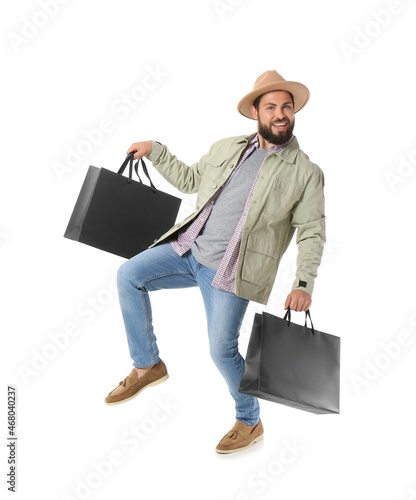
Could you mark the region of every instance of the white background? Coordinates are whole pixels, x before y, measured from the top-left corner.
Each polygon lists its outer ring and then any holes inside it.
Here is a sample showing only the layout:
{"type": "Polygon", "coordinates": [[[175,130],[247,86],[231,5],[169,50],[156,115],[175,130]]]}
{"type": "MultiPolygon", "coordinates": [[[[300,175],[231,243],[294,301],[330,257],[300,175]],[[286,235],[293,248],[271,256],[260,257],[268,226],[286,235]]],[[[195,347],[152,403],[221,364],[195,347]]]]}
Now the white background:
{"type": "MultiPolygon", "coordinates": [[[[270,499],[416,499],[415,451],[415,333],[416,325],[414,237],[416,158],[414,46],[415,1],[318,1],[190,0],[49,2],[49,15],[37,0],[24,0],[1,5],[1,97],[2,143],[0,232],[2,373],[2,493],[6,492],[7,384],[18,387],[18,497],[23,499],[116,498],[166,498],[235,500],[270,499]],[[328,240],[316,283],[311,311],[315,328],[342,337],[341,414],[318,416],[261,400],[265,441],[240,454],[219,457],[213,448],[234,423],[234,407],[226,385],[209,357],[203,302],[197,289],[159,292],[151,298],[159,347],[171,378],[125,405],[106,407],[104,397],[132,370],[113,276],[125,260],[62,237],[89,165],[117,170],[133,141],[158,139],[184,162],[195,163],[216,139],[254,132],[256,124],[236,113],[237,102],[251,90],[257,75],[274,68],[286,78],[307,84],[312,96],[306,107],[296,115],[295,133],[303,150],[324,170],[328,240]],[[112,130],[85,147],[77,162],[67,163],[68,150],[80,148],[86,132],[97,129],[104,118],[112,130]],[[119,109],[122,95],[136,96],[135,108],[119,109]],[[146,79],[150,69],[159,73],[159,81],[146,79]],[[151,81],[153,89],[140,91],[143,81],[151,81]],[[67,336],[71,326],[77,335],[67,336]]],[[[282,261],[269,306],[250,304],[241,333],[240,351],[245,354],[254,313],[263,309],[280,316],[291,287],[297,248],[294,240],[282,261]]],[[[155,184],[163,190],[179,194],[150,167],[155,184]]],[[[180,218],[192,209],[194,197],[184,197],[180,218]]],[[[299,312],[293,320],[304,322],[299,312]]]]}

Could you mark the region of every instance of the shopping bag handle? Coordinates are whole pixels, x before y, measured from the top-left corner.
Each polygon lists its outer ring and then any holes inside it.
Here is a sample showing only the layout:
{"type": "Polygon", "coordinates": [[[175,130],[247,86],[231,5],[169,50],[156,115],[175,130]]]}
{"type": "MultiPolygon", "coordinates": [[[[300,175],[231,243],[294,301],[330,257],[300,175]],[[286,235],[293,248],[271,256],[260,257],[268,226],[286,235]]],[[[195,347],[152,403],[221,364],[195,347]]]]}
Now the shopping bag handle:
{"type": "MultiPolygon", "coordinates": [[[[303,326],[307,327],[307,319],[309,316],[309,318],[311,325],[311,329],[313,336],[315,333],[309,309],[306,311],[305,312],[305,325],[303,326]]],[[[290,326],[291,316],[291,311],[290,307],[289,307],[283,319],[288,321],[287,322],[288,326],[290,326]]]]}
{"type": "Polygon", "coordinates": [[[126,158],[123,163],[119,169],[117,173],[118,174],[122,175],[127,166],[128,163],[129,165],[129,175],[128,180],[129,184],[132,180],[133,164],[133,162],[134,152],[130,152],[126,157],[126,158]]]}
{"type": "MultiPolygon", "coordinates": [[[[126,168],[129,164],[129,170],[128,183],[131,183],[132,179],[133,172],[134,152],[130,152],[127,156],[117,173],[118,174],[122,175],[126,168]]],[[[139,173],[138,168],[139,161],[141,162],[142,167],[143,171],[150,182],[150,186],[154,194],[156,193],[156,189],[153,183],[150,178],[148,171],[143,158],[139,159],[134,166],[134,169],[139,179],[140,183],[142,183],[139,173]]]]}
{"type": "MultiPolygon", "coordinates": [[[[142,157],[140,160],[142,168],[144,173],[148,179],[150,183],[150,186],[154,194],[155,192],[156,194],[156,189],[149,175],[145,162],[144,161],[142,157]]],[[[138,159],[134,167],[136,173],[141,183],[142,183],[138,170],[139,161],[138,159]]]]}

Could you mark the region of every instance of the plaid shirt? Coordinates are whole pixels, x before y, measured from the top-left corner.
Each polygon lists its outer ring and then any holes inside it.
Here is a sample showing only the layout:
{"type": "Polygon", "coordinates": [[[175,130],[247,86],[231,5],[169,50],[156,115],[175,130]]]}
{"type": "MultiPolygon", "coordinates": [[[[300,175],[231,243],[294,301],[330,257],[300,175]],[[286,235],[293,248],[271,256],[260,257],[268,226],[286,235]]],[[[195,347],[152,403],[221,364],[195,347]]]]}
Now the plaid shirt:
{"type": "MultiPolygon", "coordinates": [[[[266,158],[272,153],[277,153],[285,147],[294,139],[293,135],[290,140],[284,144],[272,146],[268,151],[263,161],[260,166],[248,195],[243,212],[232,237],[227,247],[223,257],[211,284],[227,292],[235,293],[235,280],[237,263],[243,230],[253,193],[262,167],[266,158]]],[[[248,144],[239,161],[227,180],[205,205],[198,216],[188,228],[184,232],[180,233],[177,239],[170,242],[177,254],[181,256],[191,249],[193,243],[208,219],[216,200],[227,186],[235,173],[252,152],[259,147],[258,134],[248,144]]]]}

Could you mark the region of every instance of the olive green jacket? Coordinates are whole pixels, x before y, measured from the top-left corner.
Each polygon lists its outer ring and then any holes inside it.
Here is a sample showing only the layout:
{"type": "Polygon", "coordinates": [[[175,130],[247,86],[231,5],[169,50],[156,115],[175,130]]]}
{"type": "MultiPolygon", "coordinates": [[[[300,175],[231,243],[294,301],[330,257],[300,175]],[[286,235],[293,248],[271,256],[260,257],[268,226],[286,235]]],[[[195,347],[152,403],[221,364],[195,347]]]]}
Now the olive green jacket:
{"type": "MultiPolygon", "coordinates": [[[[296,136],[291,143],[278,153],[271,153],[264,162],[252,198],[243,232],[236,272],[236,295],[249,299],[266,305],[276,277],[279,263],[291,240],[297,227],[296,241],[298,245],[297,270],[292,290],[299,289],[311,294],[323,251],[325,240],[324,189],[324,176],[322,170],[309,160],[308,156],[300,150],[296,136]]],[[[164,178],[180,191],[187,194],[198,193],[195,211],[156,240],[152,246],[172,239],[199,214],[204,205],[224,183],[238,163],[241,154],[255,134],[228,138],[215,142],[208,152],[195,164],[188,166],[172,155],[164,145],[153,141],[151,153],[147,157],[164,178]]]]}

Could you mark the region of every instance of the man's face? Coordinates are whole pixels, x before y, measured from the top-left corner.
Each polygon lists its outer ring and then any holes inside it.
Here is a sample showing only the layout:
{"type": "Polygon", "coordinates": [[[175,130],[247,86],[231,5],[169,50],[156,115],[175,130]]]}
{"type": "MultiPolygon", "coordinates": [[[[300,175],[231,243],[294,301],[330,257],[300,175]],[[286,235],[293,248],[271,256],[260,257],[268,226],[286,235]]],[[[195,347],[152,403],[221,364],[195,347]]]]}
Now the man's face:
{"type": "Polygon", "coordinates": [[[291,138],[295,123],[294,108],[290,94],[285,91],[273,91],[265,94],[261,97],[258,112],[254,106],[251,107],[253,116],[258,121],[258,133],[269,143],[277,145],[283,144],[291,138]]]}

